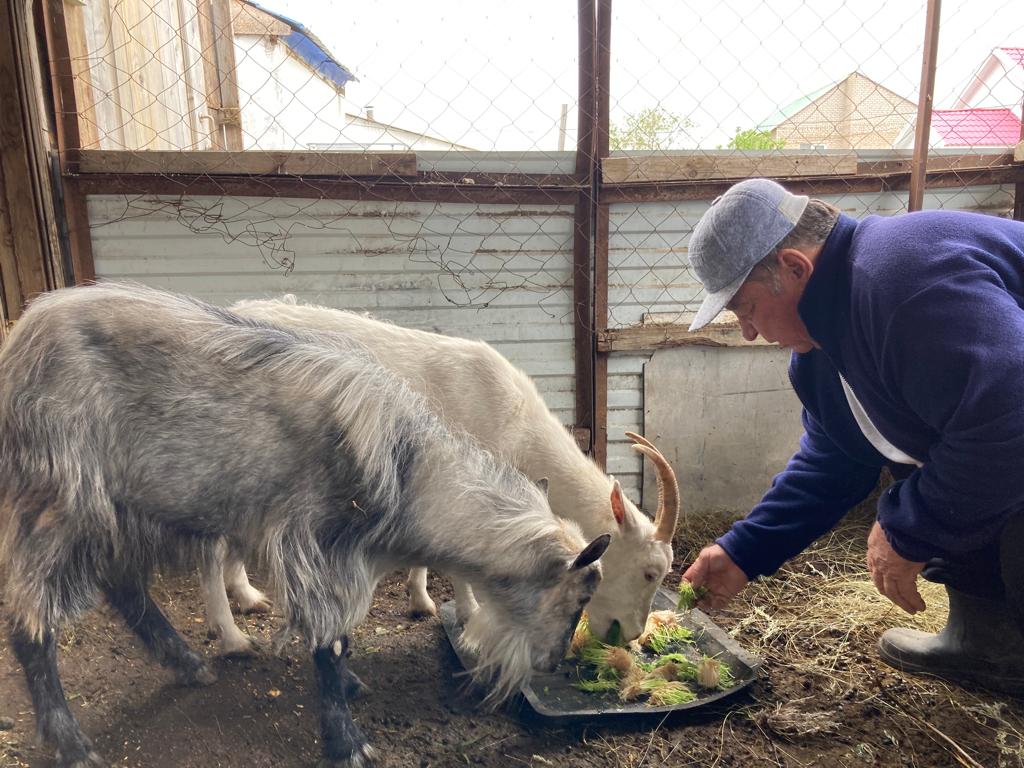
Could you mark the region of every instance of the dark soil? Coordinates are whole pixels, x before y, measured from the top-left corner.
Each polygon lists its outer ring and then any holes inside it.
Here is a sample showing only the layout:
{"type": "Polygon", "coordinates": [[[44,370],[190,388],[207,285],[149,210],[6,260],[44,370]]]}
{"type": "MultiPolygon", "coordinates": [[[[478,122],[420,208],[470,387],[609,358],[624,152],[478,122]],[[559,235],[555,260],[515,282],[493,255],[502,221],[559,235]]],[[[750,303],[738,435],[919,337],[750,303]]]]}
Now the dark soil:
{"type": "MultiPolygon", "coordinates": [[[[480,693],[469,689],[437,619],[408,620],[404,584],[397,573],[380,586],[370,616],[354,635],[352,666],[372,690],[352,705],[357,722],[381,754],[383,766],[707,766],[1021,766],[1020,734],[1007,724],[1021,722],[1019,705],[979,691],[969,694],[977,705],[966,715],[957,689],[905,679],[874,660],[875,631],[850,639],[850,651],[840,663],[861,669],[854,686],[840,685],[799,662],[830,641],[826,630],[807,637],[779,636],[777,650],[769,643],[762,679],[732,699],[665,719],[552,728],[518,707],[491,714],[479,708],[480,693]]],[[[281,656],[221,659],[208,639],[195,579],[179,577],[159,580],[153,594],[192,646],[210,657],[219,681],[204,689],[177,688],[170,673],[156,665],[116,615],[102,608],[65,632],[60,651],[61,675],[73,710],[101,753],[114,765],[153,768],[282,767],[315,765],[319,753],[315,691],[308,657],[293,646],[281,656]]],[[[52,766],[51,752],[34,744],[32,708],[21,675],[6,644],[0,641],[0,766],[52,766]]],[[[238,617],[251,634],[268,639],[277,621],[274,617],[238,617]]],[[[447,581],[432,574],[431,593],[439,601],[451,598],[447,581]]],[[[748,628],[737,633],[742,646],[759,649],[761,638],[748,628]]],[[[716,617],[722,627],[735,627],[746,613],[742,610],[716,617]]],[[[791,568],[806,567],[809,561],[796,560],[791,568]]]]}

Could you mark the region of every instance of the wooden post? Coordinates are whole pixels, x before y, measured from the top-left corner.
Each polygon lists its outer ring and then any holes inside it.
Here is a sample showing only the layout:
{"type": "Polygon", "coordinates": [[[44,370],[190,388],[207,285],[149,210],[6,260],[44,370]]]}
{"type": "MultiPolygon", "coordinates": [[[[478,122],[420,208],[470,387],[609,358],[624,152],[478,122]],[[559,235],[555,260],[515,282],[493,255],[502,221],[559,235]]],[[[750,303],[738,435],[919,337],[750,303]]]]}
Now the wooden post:
{"type": "Polygon", "coordinates": [[[3,322],[0,333],[6,333],[6,324],[19,318],[24,303],[34,295],[65,284],[57,235],[48,161],[44,144],[38,94],[41,84],[37,82],[33,27],[26,2],[0,3],[0,288],[0,318],[3,322]]]}
{"type": "Polygon", "coordinates": [[[578,0],[579,32],[578,138],[575,165],[575,177],[583,189],[577,196],[574,215],[573,272],[574,361],[575,365],[575,423],[577,439],[582,449],[589,452],[593,443],[593,431],[594,343],[592,305],[593,282],[592,275],[593,215],[595,158],[594,154],[595,92],[595,14],[594,0],[578,0]]]}
{"type": "Polygon", "coordinates": [[[941,0],[928,0],[926,16],[926,25],[921,80],[915,137],[908,206],[908,211],[917,211],[922,209],[929,147],[930,124],[934,94],[934,89],[941,10],[941,0]]]}
{"type": "Polygon", "coordinates": [[[197,5],[207,104],[207,109],[214,121],[214,127],[211,138],[214,149],[244,150],[241,123],[241,108],[238,88],[230,0],[199,0],[197,5]]]}
{"type": "Polygon", "coordinates": [[[94,280],[95,272],[85,197],[78,185],[77,174],[81,144],[76,97],[64,9],[63,0],[42,0],[48,52],[48,58],[56,120],[65,219],[67,223],[70,254],[75,283],[80,284],[94,280]]]}

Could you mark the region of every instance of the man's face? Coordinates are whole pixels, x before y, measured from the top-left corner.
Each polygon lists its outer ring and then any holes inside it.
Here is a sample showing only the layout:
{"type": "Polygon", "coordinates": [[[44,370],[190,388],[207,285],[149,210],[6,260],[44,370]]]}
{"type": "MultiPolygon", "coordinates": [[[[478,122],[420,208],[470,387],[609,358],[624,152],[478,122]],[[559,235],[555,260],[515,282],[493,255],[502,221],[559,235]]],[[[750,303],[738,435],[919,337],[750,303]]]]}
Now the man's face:
{"type": "Polygon", "coordinates": [[[744,338],[752,342],[760,335],[764,340],[801,353],[809,351],[817,346],[796,310],[807,279],[786,268],[786,264],[780,264],[780,270],[774,275],[766,273],[759,268],[744,283],[727,306],[738,318],[744,338]]]}

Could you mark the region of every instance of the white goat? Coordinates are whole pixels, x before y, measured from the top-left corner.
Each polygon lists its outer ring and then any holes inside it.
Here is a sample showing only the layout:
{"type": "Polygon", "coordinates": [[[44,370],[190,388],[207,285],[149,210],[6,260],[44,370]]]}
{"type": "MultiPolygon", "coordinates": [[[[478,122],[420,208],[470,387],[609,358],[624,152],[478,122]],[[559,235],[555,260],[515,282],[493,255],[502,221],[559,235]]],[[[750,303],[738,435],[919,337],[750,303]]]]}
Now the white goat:
{"type": "MultiPolygon", "coordinates": [[[[238,301],[231,310],[243,316],[285,326],[336,332],[366,344],[385,367],[399,375],[451,424],[471,434],[481,445],[534,480],[549,479],[549,503],[556,516],[577,522],[587,538],[612,530],[614,538],[602,558],[604,577],[587,609],[592,631],[603,637],[617,620],[626,641],[642,634],[655,592],[670,569],[673,560],[672,541],[678,514],[678,490],[672,469],[665,458],[646,440],[629,432],[635,448],[653,462],[658,472],[659,508],[653,523],[626,498],[619,485],[580,451],[573,438],[547,407],[530,378],[485,343],[405,328],[350,312],[299,303],[290,295],[281,300],[238,301]]],[[[221,630],[234,646],[247,645],[247,638],[234,626],[218,570],[210,570],[203,579],[211,627],[221,630]]],[[[426,568],[412,569],[408,582],[412,614],[435,614],[435,606],[426,589],[426,568]]],[[[459,618],[465,622],[477,607],[472,591],[466,583],[454,579],[459,618]]],[[[235,584],[246,579],[238,563],[229,563],[229,572],[236,573],[235,584]]]]}

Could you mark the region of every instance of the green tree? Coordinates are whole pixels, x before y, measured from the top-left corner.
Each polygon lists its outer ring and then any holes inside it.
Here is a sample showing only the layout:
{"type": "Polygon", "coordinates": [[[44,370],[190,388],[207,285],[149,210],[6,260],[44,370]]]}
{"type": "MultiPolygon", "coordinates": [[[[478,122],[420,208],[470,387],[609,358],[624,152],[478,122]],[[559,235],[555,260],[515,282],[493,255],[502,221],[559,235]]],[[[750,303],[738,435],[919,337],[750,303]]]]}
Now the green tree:
{"type": "Polygon", "coordinates": [[[695,125],[690,119],[671,113],[659,106],[646,108],[636,113],[629,113],[621,123],[611,123],[609,130],[609,145],[611,150],[665,150],[675,148],[685,131],[695,125]]]}
{"type": "Polygon", "coordinates": [[[741,131],[737,129],[735,136],[730,140],[727,146],[728,149],[753,150],[764,150],[783,149],[785,145],[785,140],[773,138],[770,131],[762,131],[751,129],[741,131]]]}

